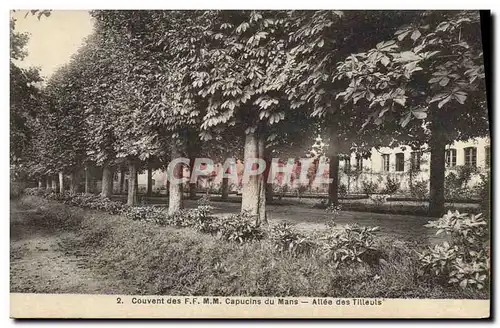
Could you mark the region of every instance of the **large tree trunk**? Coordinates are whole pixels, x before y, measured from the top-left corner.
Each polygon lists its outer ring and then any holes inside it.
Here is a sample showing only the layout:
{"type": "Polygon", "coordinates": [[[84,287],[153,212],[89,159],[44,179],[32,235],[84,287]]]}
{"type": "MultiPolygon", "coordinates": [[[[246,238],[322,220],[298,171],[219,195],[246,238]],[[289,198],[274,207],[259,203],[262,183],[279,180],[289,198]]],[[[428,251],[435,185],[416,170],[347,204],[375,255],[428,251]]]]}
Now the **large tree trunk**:
{"type": "Polygon", "coordinates": [[[189,199],[195,199],[196,197],[197,182],[191,183],[191,177],[193,176],[194,172],[194,167],[195,159],[193,154],[192,152],[189,154],[190,158],[190,173],[189,192],[189,199]]]}
{"type": "Polygon", "coordinates": [[[229,177],[228,179],[227,177],[222,179],[221,190],[221,199],[223,200],[227,200],[229,195],[229,177]]]}
{"type": "Polygon", "coordinates": [[[137,196],[139,193],[138,178],[138,172],[137,169],[134,177],[134,180],[136,192],[137,196]]]}
{"type": "Polygon", "coordinates": [[[340,144],[337,133],[336,127],[337,122],[333,122],[329,127],[328,132],[330,137],[330,141],[328,149],[329,167],[329,179],[331,179],[328,188],[328,204],[338,205],[339,173],[339,152],[340,144]]]}
{"type": "Polygon", "coordinates": [[[332,181],[330,183],[328,187],[328,204],[338,205],[339,200],[338,196],[339,182],[339,157],[337,153],[333,155],[329,156],[329,177],[332,181]]]}
{"type": "MultiPolygon", "coordinates": [[[[182,183],[169,183],[169,201],[168,214],[172,215],[177,212],[183,208],[183,199],[182,183]]],[[[171,173],[173,178],[177,178],[178,179],[182,178],[183,174],[183,168],[181,164],[177,164],[173,169],[171,173]]],[[[179,146],[173,140],[172,144],[171,155],[171,160],[181,157],[181,153],[179,150],[179,146]]]]}
{"type": "Polygon", "coordinates": [[[190,164],[190,168],[189,166],[190,171],[189,190],[189,199],[196,199],[197,181],[191,183],[191,178],[194,172],[194,165],[196,158],[199,154],[200,150],[200,146],[197,141],[198,139],[197,132],[190,130],[188,130],[186,134],[187,144],[187,154],[189,158],[190,164]]]}
{"type": "Polygon", "coordinates": [[[189,198],[192,199],[196,199],[197,184],[195,183],[189,183],[189,198]]]}
{"type": "Polygon", "coordinates": [[[47,175],[46,178],[46,189],[51,190],[52,188],[52,180],[50,175],[47,175]]]}
{"type": "Polygon", "coordinates": [[[52,176],[52,189],[54,192],[58,192],[58,177],[56,174],[53,178],[52,176]]]}
{"type": "Polygon", "coordinates": [[[438,132],[433,131],[430,141],[431,152],[430,175],[430,191],[429,214],[432,217],[441,217],[444,213],[444,209],[445,197],[444,192],[445,170],[445,153],[446,139],[438,132]]]}
{"type": "Polygon", "coordinates": [[[70,192],[74,194],[75,194],[78,192],[79,182],[79,171],[76,171],[71,173],[70,188],[70,192]]]}
{"type": "Polygon", "coordinates": [[[129,180],[128,181],[128,192],[127,205],[132,206],[136,205],[137,201],[137,192],[136,177],[137,171],[135,161],[136,160],[130,159],[128,163],[129,180]]]}
{"type": "Polygon", "coordinates": [[[91,182],[92,177],[91,175],[90,168],[91,167],[87,166],[85,168],[85,193],[88,194],[92,192],[92,180],[91,182]]]}
{"type": "Polygon", "coordinates": [[[265,193],[266,201],[267,202],[269,202],[273,200],[274,194],[273,186],[273,182],[269,183],[268,184],[269,175],[271,172],[271,168],[272,160],[269,155],[265,150],[263,150],[265,154],[264,158],[266,163],[266,168],[264,172],[265,193]]]}
{"type": "Polygon", "coordinates": [[[274,196],[274,194],[273,183],[265,183],[265,193],[266,199],[268,202],[273,200],[274,196]]]}
{"type": "Polygon", "coordinates": [[[125,169],[122,167],[120,170],[120,177],[119,188],[119,192],[121,195],[124,191],[125,187],[125,169]]]}
{"type": "Polygon", "coordinates": [[[152,169],[148,164],[147,175],[147,196],[151,197],[152,195],[152,169]]]}
{"type": "Polygon", "coordinates": [[[38,189],[45,189],[44,182],[45,184],[45,180],[43,176],[41,177],[39,177],[38,182],[38,189]]]}
{"type": "MultiPolygon", "coordinates": [[[[266,223],[267,219],[265,213],[265,208],[266,204],[265,197],[265,187],[264,174],[255,175],[249,176],[248,182],[244,182],[242,188],[242,198],[241,213],[245,212],[256,218],[256,224],[266,223]]],[[[244,163],[249,163],[249,159],[258,158],[263,158],[264,146],[264,140],[263,136],[257,136],[254,132],[246,135],[245,139],[244,154],[244,163]]],[[[245,165],[245,169],[249,169],[246,164],[245,165]]]]}
{"type": "Polygon", "coordinates": [[[60,171],[59,174],[59,189],[60,187],[59,191],[60,193],[64,193],[65,188],[64,181],[64,175],[62,171],[60,171]]]}
{"type": "Polygon", "coordinates": [[[102,186],[101,197],[106,198],[110,198],[113,193],[113,173],[111,168],[108,164],[104,164],[102,174],[102,186]]]}
{"type": "MultiPolygon", "coordinates": [[[[267,166],[264,174],[258,175],[259,188],[258,219],[256,223],[257,225],[264,224],[268,224],[266,208],[266,186],[267,176],[266,171],[269,173],[269,169],[267,166]]],[[[258,146],[259,158],[265,159],[265,139],[263,135],[258,137],[258,146]]],[[[272,188],[272,183],[271,186],[272,188]]]]}

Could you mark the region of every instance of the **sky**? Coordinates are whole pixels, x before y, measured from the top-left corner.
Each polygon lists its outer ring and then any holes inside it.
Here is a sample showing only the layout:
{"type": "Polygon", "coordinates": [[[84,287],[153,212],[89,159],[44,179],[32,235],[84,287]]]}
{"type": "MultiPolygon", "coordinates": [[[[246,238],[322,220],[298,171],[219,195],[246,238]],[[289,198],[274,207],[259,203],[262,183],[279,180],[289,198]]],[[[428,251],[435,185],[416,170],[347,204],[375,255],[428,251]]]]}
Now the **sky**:
{"type": "Polygon", "coordinates": [[[88,12],[84,10],[54,10],[49,17],[42,16],[40,20],[31,14],[25,17],[27,11],[23,10],[10,13],[16,20],[16,25],[15,30],[19,32],[27,32],[31,35],[27,47],[28,55],[22,62],[16,62],[19,66],[24,67],[36,66],[41,68],[41,76],[50,77],[57,68],[69,61],[72,54],[74,54],[81,45],[84,38],[92,32],[93,25],[92,20],[88,12]]]}

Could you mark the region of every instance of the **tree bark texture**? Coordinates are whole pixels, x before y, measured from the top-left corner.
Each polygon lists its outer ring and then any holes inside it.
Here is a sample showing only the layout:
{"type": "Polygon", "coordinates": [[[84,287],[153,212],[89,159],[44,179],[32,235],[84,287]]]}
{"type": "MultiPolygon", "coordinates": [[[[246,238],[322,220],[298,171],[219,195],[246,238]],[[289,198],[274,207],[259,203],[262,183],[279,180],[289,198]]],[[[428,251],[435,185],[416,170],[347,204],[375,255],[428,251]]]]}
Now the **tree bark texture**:
{"type": "Polygon", "coordinates": [[[102,184],[101,197],[106,198],[110,198],[113,193],[113,173],[111,167],[107,164],[106,163],[103,167],[102,176],[102,184]]]}

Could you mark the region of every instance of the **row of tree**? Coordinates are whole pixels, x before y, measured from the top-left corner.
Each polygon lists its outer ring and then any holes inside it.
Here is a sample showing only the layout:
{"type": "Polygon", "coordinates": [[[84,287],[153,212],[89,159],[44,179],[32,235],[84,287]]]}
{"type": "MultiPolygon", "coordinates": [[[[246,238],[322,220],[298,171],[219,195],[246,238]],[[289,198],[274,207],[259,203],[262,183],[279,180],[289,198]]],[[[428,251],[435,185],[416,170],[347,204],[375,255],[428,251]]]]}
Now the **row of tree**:
{"type": "MultiPolygon", "coordinates": [[[[29,130],[29,138],[10,147],[17,157],[34,177],[70,174],[72,185],[77,185],[79,173],[84,169],[89,182],[97,166],[102,176],[102,196],[109,197],[112,191],[112,170],[127,170],[132,178],[138,170],[166,168],[171,159],[184,156],[192,159],[205,156],[221,160],[229,155],[244,159],[301,156],[319,133],[328,144],[327,156],[330,164],[330,202],[337,203],[339,157],[353,151],[365,156],[374,147],[403,144],[418,148],[428,145],[431,152],[431,215],[440,215],[444,207],[444,150],[446,143],[489,134],[479,13],[466,11],[441,12],[437,11],[321,11],[93,11],[94,31],[71,61],[53,75],[33,103],[17,103],[24,96],[16,95],[16,105],[27,119],[20,124],[11,122],[11,131],[29,130]]],[[[242,209],[256,216],[259,222],[266,220],[266,171],[264,175],[252,177],[243,187],[242,209]]],[[[169,184],[169,212],[173,213],[182,207],[181,185],[169,184]]],[[[137,191],[135,179],[129,178],[128,203],[134,205],[137,191]]],[[[182,166],[176,166],[172,173],[176,177],[182,176],[182,166]]]]}

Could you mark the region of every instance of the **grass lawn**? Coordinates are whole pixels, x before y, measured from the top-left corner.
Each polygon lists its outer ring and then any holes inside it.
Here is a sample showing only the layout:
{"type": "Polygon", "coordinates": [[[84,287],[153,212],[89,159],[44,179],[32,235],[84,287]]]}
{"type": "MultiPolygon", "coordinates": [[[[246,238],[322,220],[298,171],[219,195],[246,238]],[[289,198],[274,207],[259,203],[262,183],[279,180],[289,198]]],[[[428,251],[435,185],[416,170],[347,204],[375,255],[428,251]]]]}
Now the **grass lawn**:
{"type": "Polygon", "coordinates": [[[335,268],[330,262],[317,254],[291,255],[276,252],[268,239],[260,241],[238,244],[222,241],[213,236],[200,233],[188,228],[177,229],[140,221],[133,221],[119,215],[111,215],[100,212],[80,209],[32,196],[25,196],[11,202],[11,292],[78,293],[166,295],[261,296],[356,297],[401,298],[489,298],[489,292],[442,286],[425,282],[417,278],[416,255],[413,250],[417,247],[416,243],[383,236],[377,240],[378,247],[383,253],[384,261],[373,265],[358,263],[335,268]]]}

